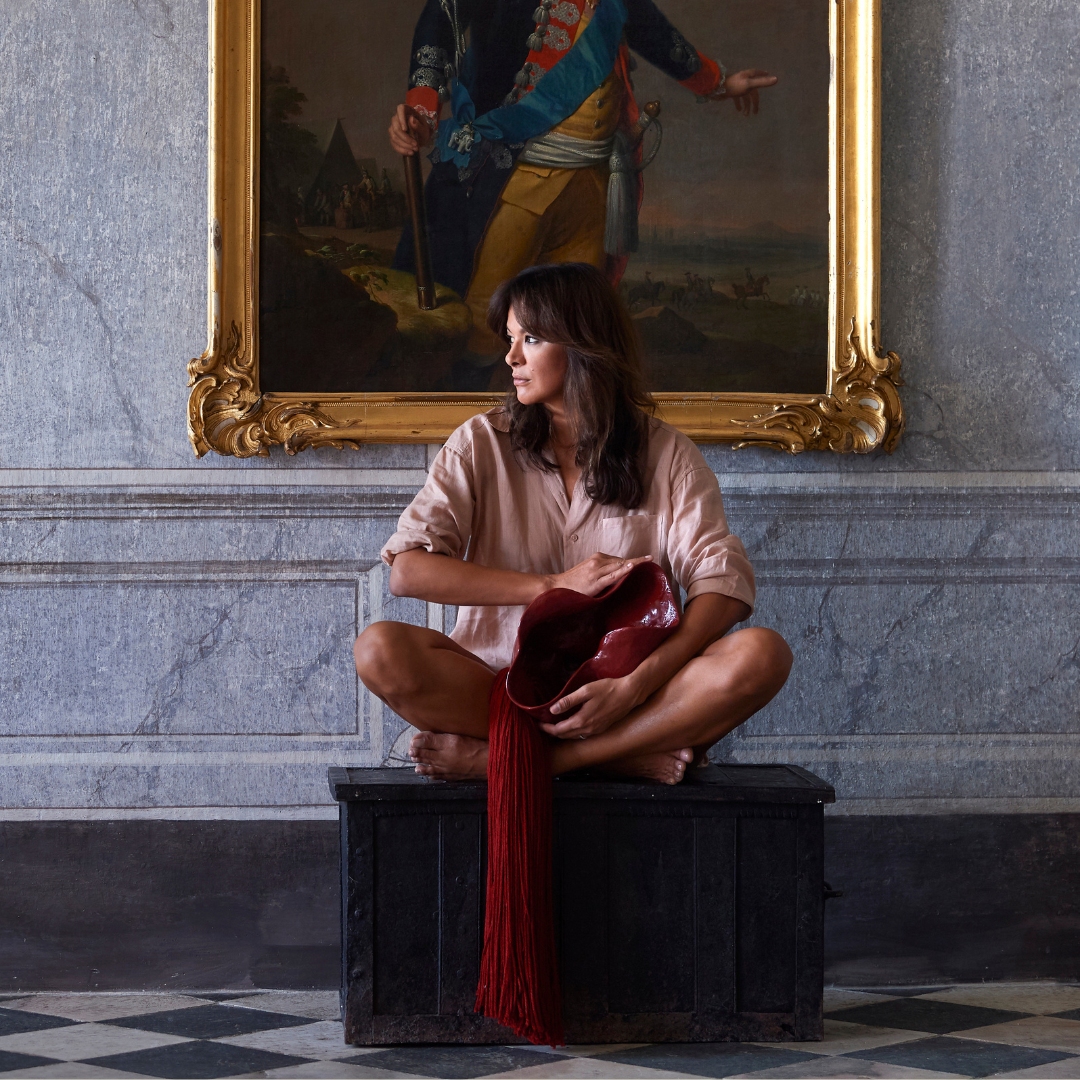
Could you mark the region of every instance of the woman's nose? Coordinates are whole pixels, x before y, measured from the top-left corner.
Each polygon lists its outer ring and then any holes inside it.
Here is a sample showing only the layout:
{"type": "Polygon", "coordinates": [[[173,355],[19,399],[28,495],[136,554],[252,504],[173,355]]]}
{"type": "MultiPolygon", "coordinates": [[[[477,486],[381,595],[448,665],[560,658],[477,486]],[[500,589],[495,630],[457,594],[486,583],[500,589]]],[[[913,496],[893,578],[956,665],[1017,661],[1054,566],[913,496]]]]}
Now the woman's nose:
{"type": "Polygon", "coordinates": [[[515,341],[511,346],[505,357],[506,363],[512,367],[520,366],[524,361],[519,341],[515,341]]]}

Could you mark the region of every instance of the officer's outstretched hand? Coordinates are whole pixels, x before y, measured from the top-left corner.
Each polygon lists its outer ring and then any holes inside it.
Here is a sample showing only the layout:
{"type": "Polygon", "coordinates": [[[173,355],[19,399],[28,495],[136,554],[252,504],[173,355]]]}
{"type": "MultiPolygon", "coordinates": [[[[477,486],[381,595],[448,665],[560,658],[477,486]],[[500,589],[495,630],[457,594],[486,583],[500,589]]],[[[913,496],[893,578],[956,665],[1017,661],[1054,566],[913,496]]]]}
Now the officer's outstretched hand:
{"type": "Polygon", "coordinates": [[[727,76],[718,93],[710,96],[717,100],[732,99],[737,110],[748,117],[759,112],[759,90],[774,86],[779,78],[761,69],[747,69],[727,76]]]}
{"type": "Polygon", "coordinates": [[[407,156],[414,154],[432,141],[433,131],[428,122],[413,109],[404,104],[400,104],[392,118],[388,129],[391,145],[397,153],[407,156]]]}

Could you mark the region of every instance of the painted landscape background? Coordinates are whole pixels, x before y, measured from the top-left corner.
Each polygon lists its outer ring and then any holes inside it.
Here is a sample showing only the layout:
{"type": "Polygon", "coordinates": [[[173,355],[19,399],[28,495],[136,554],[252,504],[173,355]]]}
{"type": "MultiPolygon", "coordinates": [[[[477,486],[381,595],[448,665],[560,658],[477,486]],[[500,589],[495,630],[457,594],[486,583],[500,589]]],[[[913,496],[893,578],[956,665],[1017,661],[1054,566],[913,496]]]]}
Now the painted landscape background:
{"type": "MultiPolygon", "coordinates": [[[[692,43],[733,71],[758,66],[780,76],[779,85],[762,93],[761,112],[748,120],[729,103],[697,103],[693,96],[640,59],[634,77],[638,101],[660,100],[664,141],[646,174],[638,251],[630,260],[621,288],[644,341],[651,389],[662,391],[822,392],[826,383],[828,294],[828,0],[735,0],[719,8],[708,0],[660,0],[660,6],[692,43]]],[[[434,314],[417,312],[410,278],[388,269],[405,214],[401,163],[389,146],[385,128],[404,93],[411,37],[423,0],[410,0],[388,9],[369,0],[263,0],[263,80],[260,267],[260,373],[263,390],[318,392],[445,392],[501,387],[501,364],[486,373],[460,361],[469,324],[468,310],[446,289],[434,314]]]]}

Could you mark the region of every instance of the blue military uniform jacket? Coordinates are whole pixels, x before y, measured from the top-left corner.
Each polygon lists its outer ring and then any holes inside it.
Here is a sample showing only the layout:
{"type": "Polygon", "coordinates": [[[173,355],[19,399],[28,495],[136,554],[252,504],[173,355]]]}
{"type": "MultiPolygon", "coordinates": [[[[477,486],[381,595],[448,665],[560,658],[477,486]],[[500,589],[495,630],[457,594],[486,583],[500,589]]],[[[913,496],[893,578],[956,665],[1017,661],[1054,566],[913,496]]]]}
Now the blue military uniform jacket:
{"type": "MultiPolygon", "coordinates": [[[[452,162],[435,162],[424,190],[433,274],[437,281],[464,295],[472,273],[473,258],[490,215],[509,176],[513,158],[505,152],[489,155],[463,178],[452,162]]],[[[527,40],[535,28],[534,15],[537,0],[455,0],[459,32],[469,31],[470,43],[459,74],[480,115],[502,105],[528,55],[527,40]]],[[[678,82],[691,78],[702,66],[698,53],[651,0],[624,0],[628,15],[624,35],[629,48],[678,82]]],[[[453,69],[456,46],[454,28],[447,11],[453,11],[454,0],[427,0],[414,32],[410,62],[410,87],[428,86],[446,96],[453,69]]],[[[393,263],[396,269],[415,271],[411,226],[405,226],[393,263]]]]}

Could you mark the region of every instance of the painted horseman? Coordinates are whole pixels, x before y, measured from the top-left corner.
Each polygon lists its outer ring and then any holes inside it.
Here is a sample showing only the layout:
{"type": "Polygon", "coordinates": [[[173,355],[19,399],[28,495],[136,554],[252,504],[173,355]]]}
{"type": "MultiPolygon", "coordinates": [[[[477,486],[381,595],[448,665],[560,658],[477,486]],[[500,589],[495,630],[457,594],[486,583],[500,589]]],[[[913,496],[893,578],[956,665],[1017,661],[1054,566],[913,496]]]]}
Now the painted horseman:
{"type": "MultiPolygon", "coordinates": [[[[464,296],[474,315],[469,347],[477,364],[487,364],[506,349],[485,327],[486,306],[496,285],[535,263],[582,261],[604,269],[616,283],[636,242],[636,215],[640,194],[631,134],[639,120],[631,79],[631,49],[703,100],[733,99],[740,111],[757,112],[757,89],[775,84],[776,78],[756,68],[727,75],[719,63],[697,51],[650,0],[427,0],[413,36],[408,95],[391,120],[390,139],[396,151],[409,155],[434,142],[425,197],[434,278],[464,296]],[[447,100],[451,115],[439,119],[447,100]]],[[[411,228],[407,226],[396,251],[395,268],[414,270],[411,228]]]]}

